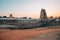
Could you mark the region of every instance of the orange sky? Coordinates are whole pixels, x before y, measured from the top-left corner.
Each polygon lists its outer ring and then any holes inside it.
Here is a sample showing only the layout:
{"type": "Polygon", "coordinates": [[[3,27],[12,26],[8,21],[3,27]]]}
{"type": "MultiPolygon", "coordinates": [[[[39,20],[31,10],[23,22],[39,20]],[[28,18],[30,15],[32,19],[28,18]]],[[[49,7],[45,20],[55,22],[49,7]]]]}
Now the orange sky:
{"type": "Polygon", "coordinates": [[[0,0],[0,16],[9,16],[10,13],[12,13],[14,17],[26,17],[39,18],[40,17],[40,13],[41,9],[42,8],[46,10],[47,16],[55,16],[53,17],[58,16],[60,16],[60,0],[0,0]]]}

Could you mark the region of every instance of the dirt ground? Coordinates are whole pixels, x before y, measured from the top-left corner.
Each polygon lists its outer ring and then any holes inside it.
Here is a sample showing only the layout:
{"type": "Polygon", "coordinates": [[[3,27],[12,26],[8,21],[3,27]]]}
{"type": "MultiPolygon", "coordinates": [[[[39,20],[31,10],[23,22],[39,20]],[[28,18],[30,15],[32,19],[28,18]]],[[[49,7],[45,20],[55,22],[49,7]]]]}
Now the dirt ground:
{"type": "Polygon", "coordinates": [[[0,40],[60,40],[60,27],[56,27],[48,28],[44,27],[46,28],[38,28],[32,29],[20,30],[14,30],[4,29],[0,29],[0,40]]]}

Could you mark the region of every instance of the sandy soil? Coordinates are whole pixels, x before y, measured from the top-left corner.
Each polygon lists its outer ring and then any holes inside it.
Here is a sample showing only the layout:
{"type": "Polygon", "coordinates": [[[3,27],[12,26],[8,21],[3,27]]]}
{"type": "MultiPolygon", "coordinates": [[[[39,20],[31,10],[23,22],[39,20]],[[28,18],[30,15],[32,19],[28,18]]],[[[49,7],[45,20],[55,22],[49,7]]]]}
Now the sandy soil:
{"type": "Polygon", "coordinates": [[[60,27],[54,27],[50,28],[37,28],[33,29],[21,30],[11,30],[5,29],[7,30],[3,29],[0,29],[0,40],[60,40],[60,27]]]}

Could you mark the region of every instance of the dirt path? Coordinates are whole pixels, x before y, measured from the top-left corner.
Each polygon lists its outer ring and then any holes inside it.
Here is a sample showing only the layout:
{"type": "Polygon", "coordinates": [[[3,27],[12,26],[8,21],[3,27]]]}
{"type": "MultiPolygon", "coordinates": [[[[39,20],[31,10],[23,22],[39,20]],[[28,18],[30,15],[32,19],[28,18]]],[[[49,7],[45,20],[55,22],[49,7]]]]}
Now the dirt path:
{"type": "Polygon", "coordinates": [[[1,30],[0,28],[0,40],[59,40],[60,32],[60,27],[55,27],[57,28],[38,28],[34,29],[22,30],[1,30]]]}

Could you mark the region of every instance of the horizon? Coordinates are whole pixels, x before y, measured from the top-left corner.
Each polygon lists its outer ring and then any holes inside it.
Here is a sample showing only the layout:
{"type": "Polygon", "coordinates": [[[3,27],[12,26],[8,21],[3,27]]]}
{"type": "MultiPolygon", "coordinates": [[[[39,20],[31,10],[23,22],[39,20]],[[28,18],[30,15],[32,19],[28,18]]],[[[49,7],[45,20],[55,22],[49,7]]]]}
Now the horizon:
{"type": "Polygon", "coordinates": [[[40,14],[41,8],[45,9],[48,17],[51,16],[55,17],[59,17],[60,15],[60,7],[59,3],[60,5],[60,0],[0,0],[0,7],[1,5],[0,10],[0,16],[10,16],[8,15],[12,13],[14,17],[26,17],[39,18],[40,16],[40,14]]]}

